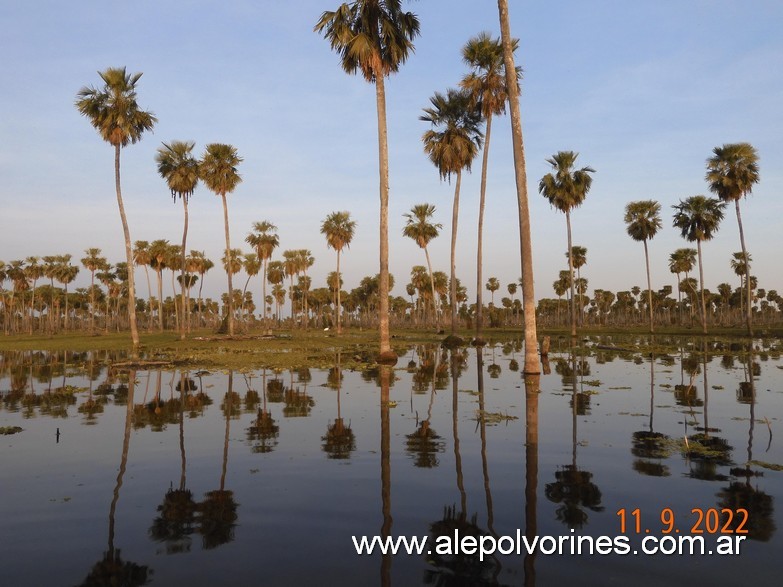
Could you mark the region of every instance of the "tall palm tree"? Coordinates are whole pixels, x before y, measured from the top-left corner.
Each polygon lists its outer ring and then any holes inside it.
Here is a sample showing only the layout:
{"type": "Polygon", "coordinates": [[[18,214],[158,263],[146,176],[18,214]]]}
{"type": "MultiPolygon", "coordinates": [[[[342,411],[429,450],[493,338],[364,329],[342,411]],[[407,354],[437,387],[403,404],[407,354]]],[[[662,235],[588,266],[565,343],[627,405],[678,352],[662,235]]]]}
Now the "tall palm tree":
{"type": "Polygon", "coordinates": [[[81,259],[82,265],[91,273],[90,302],[90,327],[91,333],[94,329],[95,305],[94,293],[95,283],[95,275],[96,271],[109,271],[110,265],[106,258],[101,256],[101,248],[90,248],[85,250],[85,257],[81,259]]]}
{"type": "MultiPolygon", "coordinates": [[[[255,253],[243,254],[242,266],[247,276],[246,282],[243,288],[242,294],[243,306],[246,301],[246,294],[250,279],[258,274],[262,266],[262,262],[255,253]]],[[[244,308],[243,308],[242,314],[244,317],[244,308]]]]}
{"type": "Polygon", "coordinates": [[[409,213],[402,214],[406,219],[406,224],[403,229],[403,235],[415,241],[418,246],[424,250],[428,268],[429,278],[432,294],[433,314],[435,317],[436,329],[440,328],[439,312],[437,306],[437,302],[431,264],[427,247],[430,241],[437,237],[442,226],[440,223],[433,223],[430,221],[435,212],[436,208],[433,204],[424,203],[414,205],[409,213]]]}
{"type": "Polygon", "coordinates": [[[500,284],[499,280],[495,277],[490,277],[486,284],[486,289],[491,292],[491,297],[492,295],[491,302],[494,307],[494,292],[500,288],[500,284]]]}
{"type": "MultiPolygon", "coordinates": [[[[739,230],[741,247],[743,255],[747,255],[739,203],[740,199],[751,193],[753,185],[759,182],[759,177],[758,155],[756,149],[748,143],[725,144],[713,149],[713,156],[707,160],[707,170],[706,179],[712,192],[724,203],[734,201],[739,230]]],[[[752,321],[751,290],[748,286],[746,297],[746,319],[748,334],[753,336],[752,321]]],[[[745,283],[750,284],[750,263],[745,266],[745,283]]]]}
{"type": "Polygon", "coordinates": [[[627,225],[627,232],[633,240],[642,241],[644,245],[648,291],[648,302],[650,325],[650,332],[654,333],[652,295],[648,249],[647,241],[653,238],[663,225],[660,216],[661,205],[657,202],[652,200],[630,202],[626,206],[624,220],[627,225]]]}
{"type": "Polygon", "coordinates": [[[350,219],[350,212],[333,212],[326,217],[321,226],[321,233],[325,235],[327,241],[327,245],[337,252],[337,303],[336,307],[337,317],[337,334],[342,334],[341,317],[341,304],[340,285],[341,281],[340,264],[340,258],[341,252],[344,247],[349,247],[355,232],[356,222],[350,219]]]}
{"type": "Polygon", "coordinates": [[[152,309],[151,304],[151,287],[149,273],[150,260],[151,260],[149,251],[150,243],[145,240],[138,240],[134,242],[133,249],[133,261],[135,266],[141,266],[144,268],[148,287],[148,297],[147,301],[148,313],[149,313],[147,326],[148,330],[151,328],[152,309]]]}
{"type": "Polygon", "coordinates": [[[574,164],[579,154],[571,151],[560,151],[547,161],[551,166],[554,172],[547,174],[540,180],[539,191],[550,203],[554,207],[565,214],[567,223],[569,269],[571,277],[571,335],[576,337],[576,308],[574,296],[574,270],[570,215],[571,210],[581,205],[590,189],[592,184],[592,178],[590,174],[596,171],[589,167],[584,167],[575,171],[574,164]]]}
{"type": "Polygon", "coordinates": [[[163,320],[163,310],[162,306],[163,298],[162,273],[167,266],[166,262],[170,249],[170,244],[168,240],[164,239],[158,239],[149,244],[149,265],[155,270],[157,279],[158,307],[158,318],[159,330],[162,331],[164,327],[163,320]]]}
{"type": "Polygon", "coordinates": [[[205,252],[201,251],[191,250],[191,261],[189,264],[190,269],[199,275],[198,309],[199,315],[199,326],[202,326],[202,291],[205,274],[214,267],[214,262],[205,257],[205,252]]]}
{"type": "MultiPolygon", "coordinates": [[[[487,171],[492,119],[493,115],[504,115],[508,96],[504,66],[503,48],[500,39],[492,39],[489,33],[483,32],[473,38],[462,48],[463,61],[472,70],[460,81],[460,86],[469,93],[472,101],[480,111],[486,123],[481,176],[477,243],[477,280],[476,341],[481,341],[483,322],[482,275],[483,221],[485,204],[487,171]]],[[[517,80],[521,79],[521,67],[515,69],[517,80]]],[[[514,39],[511,44],[514,51],[517,47],[518,40],[514,39]]]]}
{"type": "MultiPolygon", "coordinates": [[[[156,156],[158,172],[166,181],[175,202],[178,197],[182,199],[184,210],[184,222],[181,252],[181,272],[180,276],[181,288],[181,305],[184,315],[186,304],[186,282],[185,277],[186,263],[185,259],[188,227],[188,199],[194,192],[199,180],[198,160],[191,154],[195,146],[194,142],[173,141],[169,144],[164,143],[158,149],[156,156]]],[[[184,340],[186,331],[186,322],[183,315],[180,332],[180,339],[184,340]]]]}
{"type": "Polygon", "coordinates": [[[136,85],[142,73],[130,74],[123,68],[109,68],[99,74],[104,83],[104,88],[84,87],[77,93],[76,107],[82,115],[87,117],[103,139],[115,148],[115,184],[118,206],[124,233],[127,265],[130,269],[128,276],[128,306],[131,335],[134,348],[140,344],[136,321],[135,302],[135,285],[131,239],[121,193],[120,172],[120,156],[121,148],[139,141],[144,132],[152,129],[157,120],[151,112],[140,109],[136,100],[136,85]]]}
{"type": "MultiPolygon", "coordinates": [[[[239,156],[235,147],[225,144],[213,143],[207,145],[205,152],[199,163],[199,176],[206,186],[217,195],[221,197],[224,215],[224,226],[226,246],[226,255],[231,250],[228,211],[226,195],[234,190],[241,181],[241,178],[237,171],[237,166],[243,161],[239,156]]],[[[227,270],[228,292],[228,331],[230,336],[234,336],[233,303],[233,292],[232,273],[227,270]]]]}
{"type": "Polygon", "coordinates": [[[449,89],[445,96],[437,92],[429,99],[433,107],[425,108],[420,120],[430,123],[433,127],[425,132],[422,137],[425,152],[431,161],[438,169],[441,179],[450,180],[452,173],[456,176],[452,216],[450,277],[451,336],[456,337],[457,316],[456,283],[456,245],[460,188],[463,168],[470,171],[472,162],[481,147],[482,141],[482,134],[480,130],[480,112],[471,104],[470,97],[465,91],[449,89]]]}
{"type": "Polygon", "coordinates": [[[380,214],[379,330],[380,342],[380,359],[385,360],[397,360],[390,344],[389,321],[388,216],[389,182],[385,87],[384,78],[397,71],[414,49],[412,40],[419,34],[419,22],[415,14],[402,11],[401,0],[355,0],[354,2],[341,4],[336,11],[325,11],[314,28],[330,42],[331,48],[339,54],[342,68],[349,74],[360,73],[367,82],[375,84],[378,126],[380,214]]]}
{"type": "MultiPolygon", "coordinates": [[[[573,265],[577,275],[576,282],[578,283],[581,278],[581,267],[585,265],[587,261],[586,257],[587,253],[587,248],[583,246],[573,245],[571,248],[571,253],[573,265]]],[[[579,324],[581,325],[583,321],[583,314],[582,310],[584,306],[580,293],[579,300],[579,324]]],[[[568,260],[569,254],[567,250],[565,256],[568,260]]]]}
{"type": "Polygon", "coordinates": [[[682,325],[682,315],[681,296],[682,290],[680,286],[680,273],[684,273],[687,277],[696,262],[697,250],[689,248],[680,248],[671,253],[669,259],[669,270],[677,275],[678,293],[678,305],[680,308],[680,322],[682,325]]]}
{"type": "Polygon", "coordinates": [[[701,245],[702,241],[711,240],[717,231],[724,214],[725,204],[716,199],[706,197],[702,195],[697,195],[688,198],[673,206],[674,211],[673,226],[680,229],[682,237],[691,242],[696,242],[700,282],[702,329],[703,333],[707,334],[706,308],[704,292],[703,267],[701,245]]]}
{"type": "Polygon", "coordinates": [[[525,346],[525,362],[524,373],[531,375],[541,374],[538,354],[533,265],[532,240],[530,222],[525,155],[519,101],[519,90],[515,82],[516,68],[514,61],[514,42],[511,35],[508,7],[508,0],[498,0],[498,10],[505,71],[512,131],[512,139],[517,195],[520,244],[521,280],[523,303],[525,346]]]}
{"type": "Polygon", "coordinates": [[[246,243],[254,248],[258,257],[263,262],[262,289],[263,309],[263,315],[265,322],[267,318],[266,290],[267,274],[269,261],[275,248],[279,247],[279,238],[276,232],[278,227],[267,221],[262,221],[253,223],[253,230],[245,239],[246,243]]]}
{"type": "Polygon", "coordinates": [[[752,257],[750,253],[736,252],[732,254],[730,265],[733,271],[740,279],[740,310],[742,311],[744,304],[743,298],[744,294],[743,287],[747,287],[749,283],[747,279],[747,275],[749,271],[749,267],[752,262],[752,257]]]}

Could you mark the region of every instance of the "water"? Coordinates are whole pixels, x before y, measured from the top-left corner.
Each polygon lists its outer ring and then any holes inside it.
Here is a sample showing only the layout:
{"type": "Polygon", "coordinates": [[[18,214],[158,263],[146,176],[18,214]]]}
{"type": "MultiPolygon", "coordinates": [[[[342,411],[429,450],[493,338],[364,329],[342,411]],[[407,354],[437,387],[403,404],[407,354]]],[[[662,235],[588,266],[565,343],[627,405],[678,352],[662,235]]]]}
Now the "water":
{"type": "Polygon", "coordinates": [[[756,341],[752,361],[739,344],[658,338],[654,356],[633,351],[635,340],[584,340],[573,348],[557,340],[538,393],[527,393],[516,363],[523,360],[515,344],[449,352],[416,346],[389,371],[350,372],[336,366],[330,370],[219,372],[111,369],[118,357],[103,353],[10,353],[0,356],[0,427],[20,426],[24,431],[1,437],[3,585],[212,585],[340,584],[345,585],[554,585],[573,580],[582,585],[685,585],[693,582],[778,584],[783,473],[773,469],[783,463],[783,376],[779,342],[756,341]],[[439,536],[564,536],[566,554],[572,537],[623,537],[619,511],[624,509],[627,549],[641,554],[496,555],[480,561],[478,555],[356,555],[352,535],[427,536],[432,550],[439,536]],[[687,535],[701,528],[706,548],[714,550],[722,526],[733,547],[743,508],[749,511],[739,555],[642,555],[642,538],[687,535]]]}

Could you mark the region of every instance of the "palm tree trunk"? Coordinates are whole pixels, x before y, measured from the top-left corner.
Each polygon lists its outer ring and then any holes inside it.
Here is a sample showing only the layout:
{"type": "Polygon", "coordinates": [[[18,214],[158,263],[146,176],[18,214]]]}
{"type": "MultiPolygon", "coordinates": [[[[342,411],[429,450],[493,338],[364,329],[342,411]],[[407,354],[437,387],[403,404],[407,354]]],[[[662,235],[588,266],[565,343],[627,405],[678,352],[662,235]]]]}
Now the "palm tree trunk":
{"type": "Polygon", "coordinates": [[[702,330],[703,334],[707,334],[707,328],[706,307],[704,295],[704,288],[703,269],[701,247],[701,241],[697,240],[698,261],[699,267],[700,288],[702,323],[702,330]]]}
{"type": "Polygon", "coordinates": [[[483,254],[483,225],[485,202],[488,158],[491,130],[492,115],[490,113],[487,117],[481,176],[477,242],[477,283],[476,328],[476,339],[479,343],[482,337],[483,321],[483,297],[482,284],[483,254]]]}
{"type": "MultiPolygon", "coordinates": [[[[341,249],[337,248],[337,271],[336,296],[337,300],[336,304],[337,324],[337,333],[338,335],[342,334],[341,311],[341,289],[340,285],[341,281],[340,266],[340,257],[341,249]]],[[[338,418],[339,416],[339,391],[338,393],[338,418]]]]}
{"type": "Polygon", "coordinates": [[[135,299],[135,285],[134,270],[131,239],[121,193],[120,170],[120,151],[121,147],[118,143],[115,147],[115,180],[117,201],[122,224],[125,242],[126,255],[126,259],[128,267],[128,302],[129,322],[131,333],[132,343],[135,349],[139,344],[139,337],[136,320],[135,299]]]}
{"type": "Polygon", "coordinates": [[[568,257],[570,281],[571,309],[571,336],[576,337],[576,308],[575,295],[574,272],[573,263],[572,242],[570,216],[570,212],[566,210],[568,248],[568,257]]]}
{"type": "Polygon", "coordinates": [[[185,280],[186,258],[186,247],[188,227],[188,212],[187,197],[182,197],[184,209],[184,222],[181,257],[181,294],[182,318],[180,325],[180,339],[184,341],[186,333],[186,317],[187,313],[186,302],[186,284],[185,280]]]}
{"type": "Polygon", "coordinates": [[[266,292],[267,274],[267,270],[268,258],[263,258],[263,269],[262,292],[262,303],[264,322],[264,328],[268,328],[268,315],[266,301],[266,292]]]}
{"type": "Polygon", "coordinates": [[[151,330],[152,326],[152,316],[151,293],[151,287],[148,269],[149,265],[144,263],[144,266],[148,288],[148,300],[147,309],[148,313],[147,324],[147,331],[151,330]]]}
{"type": "Polygon", "coordinates": [[[163,321],[162,292],[162,268],[160,267],[160,263],[158,263],[158,267],[156,267],[156,271],[158,284],[158,314],[159,330],[163,331],[164,326],[163,321]]]}
{"type": "Polygon", "coordinates": [[[456,283],[456,248],[458,221],[459,201],[459,195],[461,184],[461,170],[458,170],[454,195],[452,214],[451,247],[450,262],[450,294],[451,316],[451,335],[456,337],[457,315],[457,307],[456,294],[457,290],[456,283]]]}
{"type": "Polygon", "coordinates": [[[752,318],[751,296],[750,279],[750,264],[747,253],[744,236],[744,232],[740,212],[739,199],[735,199],[735,209],[738,223],[741,247],[745,264],[745,280],[747,292],[746,295],[746,320],[748,335],[753,337],[752,318]]]}
{"type": "Polygon", "coordinates": [[[509,20],[508,0],[498,0],[499,17],[504,57],[504,64],[512,130],[512,137],[518,205],[521,263],[522,291],[525,326],[525,374],[539,374],[540,369],[537,346],[537,335],[535,307],[532,242],[529,211],[525,157],[518,92],[509,20]]]}
{"type": "Polygon", "coordinates": [[[388,227],[389,175],[385,88],[383,74],[379,72],[375,79],[378,126],[379,161],[380,220],[380,233],[379,260],[380,264],[379,281],[379,321],[380,355],[381,359],[396,359],[396,355],[392,350],[390,344],[389,319],[389,260],[388,227]]]}
{"type": "Polygon", "coordinates": [[[436,330],[440,331],[440,311],[439,313],[434,283],[434,279],[427,247],[425,245],[424,250],[429,274],[431,289],[433,308],[436,330]]]}
{"type": "MultiPolygon", "coordinates": [[[[229,335],[234,336],[233,303],[233,294],[232,273],[230,263],[227,271],[228,291],[227,303],[229,335]]],[[[227,259],[231,260],[231,252],[229,226],[229,222],[226,195],[227,194],[221,193],[224,215],[224,223],[226,246],[226,251],[227,259]]]]}
{"type": "Polygon", "coordinates": [[[644,246],[646,266],[646,270],[648,290],[648,303],[649,309],[650,329],[650,333],[654,333],[653,311],[652,300],[652,296],[650,274],[650,269],[647,242],[646,238],[643,242],[644,246]]]}

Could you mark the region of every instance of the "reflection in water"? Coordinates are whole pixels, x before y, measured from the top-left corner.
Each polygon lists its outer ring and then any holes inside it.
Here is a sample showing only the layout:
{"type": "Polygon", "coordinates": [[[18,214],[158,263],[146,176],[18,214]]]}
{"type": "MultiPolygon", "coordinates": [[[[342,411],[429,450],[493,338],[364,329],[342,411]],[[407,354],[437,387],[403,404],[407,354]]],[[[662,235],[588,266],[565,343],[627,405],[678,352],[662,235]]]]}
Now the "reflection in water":
{"type": "MultiPolygon", "coordinates": [[[[739,401],[741,391],[743,403],[749,404],[749,414],[747,460],[744,469],[732,469],[731,474],[736,477],[744,477],[745,481],[733,481],[718,493],[719,500],[718,507],[736,510],[742,508],[748,511],[747,526],[749,539],[766,542],[770,540],[776,529],[774,518],[773,498],[751,483],[751,479],[761,474],[750,469],[753,462],[753,447],[755,420],[755,406],[756,402],[754,376],[761,376],[760,365],[753,362],[753,350],[750,344],[747,353],[747,359],[744,365],[744,381],[740,383],[737,395],[739,401]]],[[[732,525],[735,529],[739,522],[735,519],[732,525]]]]}
{"type": "Polygon", "coordinates": [[[573,365],[571,369],[562,373],[564,382],[567,376],[571,383],[572,391],[571,405],[572,415],[572,464],[563,465],[555,474],[555,482],[546,484],[545,489],[545,495],[551,501],[560,505],[556,509],[556,518],[571,528],[582,528],[587,522],[588,516],[583,507],[595,512],[603,511],[601,504],[602,494],[597,485],[592,482],[593,473],[579,469],[577,465],[577,419],[580,403],[578,399],[577,375],[585,371],[586,361],[582,360],[578,366],[573,346],[570,353],[573,365]]]}
{"type": "Polygon", "coordinates": [[[338,352],[337,365],[329,370],[327,377],[327,386],[332,389],[336,389],[337,393],[337,417],[333,422],[328,425],[326,435],[322,437],[323,444],[322,447],[330,459],[346,459],[350,458],[351,452],[356,449],[355,436],[350,425],[346,425],[342,417],[341,408],[341,391],[343,375],[340,363],[340,355],[338,352]]]}
{"type": "Polygon", "coordinates": [[[258,410],[256,418],[247,431],[247,437],[254,453],[259,453],[263,454],[272,452],[278,443],[279,428],[267,407],[267,385],[266,381],[267,371],[264,367],[262,371],[262,408],[258,410]]]}
{"type": "Polygon", "coordinates": [[[641,474],[656,477],[667,477],[671,474],[668,466],[659,461],[669,457],[671,452],[670,443],[670,436],[654,431],[655,385],[655,356],[651,353],[650,360],[650,407],[649,430],[634,431],[633,436],[631,453],[638,458],[633,462],[633,469],[641,474]]]}
{"type": "Polygon", "coordinates": [[[84,587],[98,587],[118,585],[132,587],[148,584],[153,573],[148,567],[128,561],[122,559],[120,549],[115,547],[114,541],[115,535],[115,515],[125,472],[127,466],[133,408],[133,398],[136,372],[131,370],[129,374],[129,388],[124,430],[122,453],[120,466],[110,508],[109,517],[108,547],[101,560],[94,564],[90,572],[80,585],[84,587]]]}
{"type": "MultiPolygon", "coordinates": [[[[381,536],[385,539],[391,535],[393,520],[391,512],[391,454],[389,413],[390,387],[393,376],[392,367],[388,365],[379,366],[380,406],[381,434],[380,442],[381,446],[381,491],[382,517],[381,536]]],[[[392,583],[391,578],[392,554],[388,552],[381,556],[380,582],[383,587],[390,587],[392,583]]]]}
{"type": "MultiPolygon", "coordinates": [[[[525,535],[530,542],[538,535],[537,519],[538,459],[539,455],[538,446],[539,441],[538,426],[538,409],[540,389],[540,375],[525,375],[524,381],[525,389],[525,457],[526,461],[525,476],[525,535]]],[[[536,587],[536,574],[535,565],[536,555],[535,550],[532,554],[526,553],[524,560],[524,587],[536,587]]]]}
{"type": "Polygon", "coordinates": [[[413,433],[406,435],[406,451],[414,457],[414,463],[416,467],[425,468],[432,468],[437,467],[439,463],[437,455],[445,450],[445,442],[431,426],[432,411],[437,385],[436,374],[440,371],[438,363],[439,355],[436,351],[427,353],[422,360],[421,364],[413,373],[413,385],[412,390],[418,393],[426,391],[428,384],[430,388],[430,395],[426,418],[418,422],[417,428],[413,433]]]}
{"type": "MultiPolygon", "coordinates": [[[[466,366],[467,353],[455,348],[451,353],[450,360],[452,383],[452,425],[457,487],[460,495],[460,510],[456,505],[444,506],[443,517],[430,525],[429,544],[437,544],[440,537],[452,538],[458,533],[459,537],[472,536],[478,543],[480,537],[488,533],[477,524],[477,513],[469,517],[467,511],[467,495],[464,485],[458,428],[458,381],[460,373],[466,366]]],[[[501,567],[495,555],[482,557],[476,552],[469,554],[463,551],[447,553],[440,552],[436,549],[431,552],[428,557],[430,568],[425,571],[424,580],[426,584],[442,586],[455,585],[497,585],[501,567]]],[[[480,378],[482,370],[478,369],[480,378]]]]}

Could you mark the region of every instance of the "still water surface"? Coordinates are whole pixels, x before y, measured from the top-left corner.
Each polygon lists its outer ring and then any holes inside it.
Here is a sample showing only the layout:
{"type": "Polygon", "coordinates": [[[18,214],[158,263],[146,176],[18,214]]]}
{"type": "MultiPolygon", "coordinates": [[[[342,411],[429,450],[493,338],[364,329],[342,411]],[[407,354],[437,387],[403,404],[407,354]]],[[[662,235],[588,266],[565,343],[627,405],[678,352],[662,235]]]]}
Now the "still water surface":
{"type": "MultiPolygon", "coordinates": [[[[538,393],[527,393],[518,365],[520,347],[509,344],[453,352],[413,346],[392,371],[347,372],[336,363],[330,370],[220,372],[111,368],[118,358],[104,353],[7,353],[0,356],[0,428],[22,427],[21,433],[0,436],[3,585],[418,585],[558,585],[570,580],[585,585],[776,584],[783,569],[782,505],[783,423],[783,366],[780,342],[757,341],[750,356],[743,345],[676,339],[659,339],[656,354],[634,352],[635,340],[586,339],[571,349],[564,340],[552,353],[538,393]],[[428,536],[431,549],[439,536],[562,536],[620,536],[620,509],[626,509],[625,534],[638,555],[496,555],[480,561],[478,555],[356,555],[351,536],[428,536]],[[643,537],[703,529],[706,549],[714,549],[717,537],[693,510],[725,509],[750,513],[739,556],[642,554],[640,546],[643,537]]],[[[726,532],[739,529],[738,514],[726,532]]]]}

